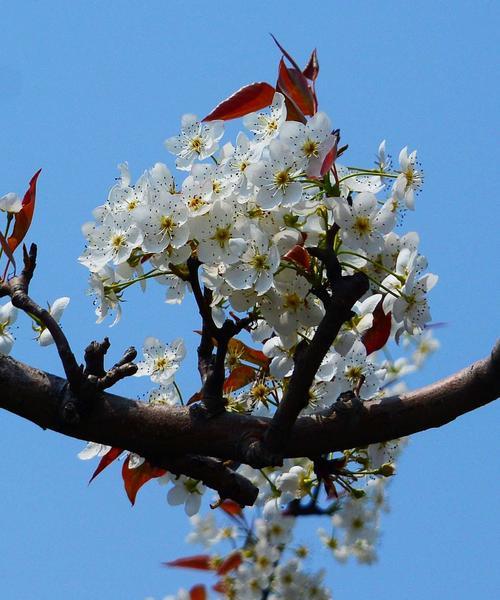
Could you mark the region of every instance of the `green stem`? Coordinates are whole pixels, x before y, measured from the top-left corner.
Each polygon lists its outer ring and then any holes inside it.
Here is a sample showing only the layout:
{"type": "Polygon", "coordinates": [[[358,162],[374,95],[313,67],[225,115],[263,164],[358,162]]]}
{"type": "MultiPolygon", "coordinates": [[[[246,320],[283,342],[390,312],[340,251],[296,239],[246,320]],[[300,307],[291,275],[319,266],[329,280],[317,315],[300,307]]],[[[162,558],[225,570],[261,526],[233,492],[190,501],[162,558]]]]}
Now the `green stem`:
{"type": "MultiPolygon", "coordinates": [[[[9,231],[10,225],[13,219],[13,214],[11,213],[7,213],[7,222],[6,227],[4,233],[4,237],[6,241],[8,238],[9,231]]],[[[0,258],[2,257],[3,251],[3,247],[0,246],[0,258]]]]}
{"type": "Polygon", "coordinates": [[[180,400],[181,405],[184,406],[184,403],[182,394],[180,389],[175,381],[173,381],[173,384],[176,390],[180,400]]]}
{"type": "Polygon", "coordinates": [[[120,292],[126,289],[132,285],[138,282],[145,281],[145,280],[164,275],[173,274],[169,271],[162,271],[155,269],[141,276],[131,280],[125,282],[121,282],[113,284],[107,287],[115,292],[120,292]]]}
{"type": "Polygon", "coordinates": [[[391,270],[387,268],[382,264],[368,257],[358,253],[348,250],[341,250],[337,252],[337,255],[345,254],[354,256],[365,259],[367,261],[378,268],[394,276],[400,281],[404,284],[404,278],[391,270]]]}

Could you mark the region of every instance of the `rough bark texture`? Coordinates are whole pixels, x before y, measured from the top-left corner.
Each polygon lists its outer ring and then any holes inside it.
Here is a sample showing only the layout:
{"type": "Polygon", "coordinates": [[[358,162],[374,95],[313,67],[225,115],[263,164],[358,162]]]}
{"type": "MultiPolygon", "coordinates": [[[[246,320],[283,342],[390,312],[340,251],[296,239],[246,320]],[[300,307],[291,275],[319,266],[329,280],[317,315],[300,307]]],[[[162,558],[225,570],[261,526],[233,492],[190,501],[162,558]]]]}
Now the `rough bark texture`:
{"type": "MultiPolygon", "coordinates": [[[[0,407],[43,427],[78,439],[94,441],[126,449],[155,460],[158,465],[178,465],[176,470],[200,468],[199,457],[209,457],[225,461],[248,462],[248,445],[256,439],[263,439],[269,427],[271,419],[230,413],[210,416],[204,408],[196,404],[185,408],[173,408],[147,404],[104,392],[96,393],[91,410],[77,423],[66,422],[61,409],[71,400],[72,393],[67,381],[24,364],[11,357],[0,356],[0,407]],[[193,460],[191,467],[184,460],[193,460]]],[[[491,356],[477,362],[457,373],[426,387],[399,396],[362,402],[352,400],[337,403],[328,414],[298,418],[284,448],[284,457],[316,456],[332,451],[361,446],[393,439],[443,425],[462,415],[494,400],[500,396],[500,344],[496,344],[491,356]]],[[[220,461],[214,461],[212,471],[225,478],[220,461]]],[[[254,490],[249,489],[242,493],[249,504],[254,490]]]]}

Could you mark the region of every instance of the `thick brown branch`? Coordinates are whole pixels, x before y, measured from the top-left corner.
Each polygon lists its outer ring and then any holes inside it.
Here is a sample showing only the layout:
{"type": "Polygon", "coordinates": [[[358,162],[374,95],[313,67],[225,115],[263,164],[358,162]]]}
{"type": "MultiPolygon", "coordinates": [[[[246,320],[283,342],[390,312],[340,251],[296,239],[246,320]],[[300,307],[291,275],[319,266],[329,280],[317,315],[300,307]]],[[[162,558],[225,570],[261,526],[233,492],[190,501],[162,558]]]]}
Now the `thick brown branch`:
{"type": "MultiPolygon", "coordinates": [[[[202,418],[195,406],[175,409],[157,405],[151,405],[110,394],[104,393],[88,415],[77,424],[66,423],[61,417],[60,410],[65,400],[72,397],[65,380],[25,365],[10,357],[0,355],[0,407],[42,426],[78,439],[89,440],[133,451],[143,456],[162,456],[181,457],[190,454],[246,463],[252,462],[247,452],[252,440],[262,439],[269,427],[270,419],[231,413],[223,413],[211,419],[202,418]]],[[[297,420],[284,448],[284,457],[318,456],[325,453],[389,440],[446,424],[461,415],[488,403],[500,396],[500,343],[489,358],[481,360],[453,375],[429,386],[403,395],[361,403],[339,402],[332,415],[302,417],[297,420]]]]}

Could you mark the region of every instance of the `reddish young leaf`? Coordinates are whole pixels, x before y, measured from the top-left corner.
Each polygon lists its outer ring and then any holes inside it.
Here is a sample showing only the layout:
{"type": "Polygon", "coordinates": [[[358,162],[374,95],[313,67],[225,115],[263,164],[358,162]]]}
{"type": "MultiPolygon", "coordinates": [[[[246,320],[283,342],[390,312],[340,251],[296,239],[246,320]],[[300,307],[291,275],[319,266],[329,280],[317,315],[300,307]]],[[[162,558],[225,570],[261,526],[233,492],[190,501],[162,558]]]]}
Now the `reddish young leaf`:
{"type": "Polygon", "coordinates": [[[239,567],[242,562],[241,552],[237,551],[232,553],[227,557],[223,561],[220,565],[217,570],[217,575],[224,575],[233,570],[239,567]]]}
{"type": "Polygon", "coordinates": [[[276,89],[266,82],[256,82],[243,87],[228,98],[216,106],[211,113],[204,118],[203,121],[210,121],[219,119],[224,120],[228,120],[240,117],[252,112],[258,111],[271,105],[276,89]]]}
{"type": "Polygon", "coordinates": [[[14,230],[7,240],[12,252],[18,247],[24,238],[31,224],[35,206],[36,192],[36,185],[38,177],[41,171],[40,168],[35,174],[30,181],[28,190],[23,198],[21,210],[15,214],[15,221],[14,230]]]}
{"type": "Polygon", "coordinates": [[[145,462],[136,468],[130,469],[129,465],[130,454],[123,463],[122,474],[126,493],[132,505],[134,505],[137,493],[140,488],[151,479],[160,477],[166,473],[167,470],[151,466],[148,462],[145,462]]]}
{"type": "Polygon", "coordinates": [[[331,476],[327,476],[323,478],[323,482],[326,493],[328,498],[338,498],[338,493],[334,484],[334,480],[331,476]]]}
{"type": "Polygon", "coordinates": [[[189,593],[190,595],[190,600],[207,600],[207,595],[206,588],[203,584],[199,584],[192,587],[189,593]]]}
{"type": "Polygon", "coordinates": [[[300,69],[297,63],[293,58],[284,48],[278,41],[274,35],[270,34],[276,44],[282,53],[288,60],[292,66],[296,69],[300,71],[300,69]]]}
{"type": "Polygon", "coordinates": [[[221,594],[225,594],[227,590],[227,587],[224,581],[222,579],[212,586],[212,588],[213,590],[221,594]]]}
{"type": "Polygon", "coordinates": [[[236,502],[230,499],[226,499],[219,504],[218,508],[222,509],[225,513],[231,516],[238,517],[242,517],[243,513],[242,507],[236,502]]]}
{"type": "Polygon", "coordinates": [[[382,348],[386,344],[390,334],[391,328],[391,313],[385,314],[382,307],[382,299],[377,305],[373,313],[373,323],[370,329],[366,331],[362,337],[362,341],[366,349],[367,355],[382,348]]]}
{"type": "Polygon", "coordinates": [[[335,141],[331,150],[327,154],[324,159],[320,172],[321,177],[328,173],[334,164],[338,154],[337,149],[338,149],[339,135],[339,130],[336,130],[332,133],[335,137],[335,141]]]}
{"type": "Polygon", "coordinates": [[[309,253],[305,250],[303,246],[299,245],[295,245],[285,254],[283,258],[290,261],[294,262],[300,266],[308,272],[310,268],[310,257],[309,253]]]}
{"type": "Polygon", "coordinates": [[[228,353],[236,355],[242,360],[247,361],[257,366],[267,368],[269,364],[270,360],[263,352],[248,346],[241,341],[233,337],[228,344],[228,353]]]}
{"type": "Polygon", "coordinates": [[[245,386],[252,381],[255,380],[257,374],[254,368],[247,365],[239,365],[233,369],[228,378],[225,380],[223,388],[224,393],[235,391],[245,386]]]}
{"type": "Polygon", "coordinates": [[[293,101],[287,96],[285,91],[279,87],[279,83],[277,86],[277,90],[284,95],[285,99],[285,104],[287,112],[286,121],[296,121],[301,123],[306,124],[307,121],[304,115],[293,101]]]}
{"type": "Polygon", "coordinates": [[[212,563],[212,559],[210,555],[195,555],[181,558],[175,560],[162,563],[165,566],[169,567],[173,567],[190,568],[200,570],[213,570],[214,568],[212,563]]]}
{"type": "Polygon", "coordinates": [[[119,448],[111,448],[101,459],[98,466],[94,472],[90,480],[89,479],[89,484],[106,468],[115,460],[119,457],[123,450],[119,448]]]}
{"type": "Polygon", "coordinates": [[[189,405],[201,400],[202,396],[202,395],[201,391],[198,391],[191,396],[186,403],[186,405],[189,405]]]}
{"type": "Polygon", "coordinates": [[[308,63],[303,71],[303,75],[307,78],[313,81],[317,79],[319,72],[319,64],[317,56],[317,52],[315,48],[311,54],[308,63]]]}
{"type": "Polygon", "coordinates": [[[283,57],[279,64],[278,79],[277,88],[284,93],[285,96],[292,100],[301,112],[305,115],[311,116],[315,114],[316,110],[314,95],[306,78],[299,69],[286,67],[283,57]]]}
{"type": "MultiPolygon", "coordinates": [[[[7,240],[4,235],[0,232],[0,245],[5,253],[7,257],[9,262],[13,265],[15,272],[16,266],[15,259],[7,240]]],[[[8,265],[7,268],[8,270],[8,265]]]]}

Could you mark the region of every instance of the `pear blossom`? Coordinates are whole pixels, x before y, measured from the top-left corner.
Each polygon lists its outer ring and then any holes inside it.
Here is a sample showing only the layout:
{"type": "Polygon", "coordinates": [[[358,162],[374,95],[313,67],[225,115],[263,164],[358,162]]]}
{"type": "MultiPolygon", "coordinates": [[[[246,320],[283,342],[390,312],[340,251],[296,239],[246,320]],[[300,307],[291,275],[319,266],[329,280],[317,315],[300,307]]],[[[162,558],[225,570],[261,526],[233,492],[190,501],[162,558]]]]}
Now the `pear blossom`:
{"type": "Polygon", "coordinates": [[[186,540],[187,543],[200,544],[208,548],[219,541],[219,531],[216,524],[214,515],[211,513],[203,517],[198,514],[193,515],[190,520],[193,530],[187,535],[186,540]]]}
{"type": "Polygon", "coordinates": [[[85,225],[83,229],[84,233],[87,238],[87,246],[79,261],[93,272],[97,272],[106,266],[109,261],[116,265],[127,260],[134,249],[142,243],[143,235],[137,224],[133,222],[128,214],[124,213],[114,215],[108,214],[100,225],[90,223],[85,225]]]}
{"type": "Polygon", "coordinates": [[[14,307],[10,301],[5,304],[0,306],[0,354],[8,355],[12,349],[14,342],[14,338],[9,329],[12,324],[16,321],[18,309],[14,307]]]}
{"type": "Polygon", "coordinates": [[[95,313],[98,317],[96,322],[101,323],[106,317],[110,310],[114,310],[116,314],[111,326],[115,325],[121,319],[121,312],[120,299],[113,290],[112,286],[117,280],[116,274],[111,267],[107,265],[97,272],[91,272],[89,280],[89,287],[87,294],[94,297],[96,306],[95,313]]]}
{"type": "Polygon", "coordinates": [[[183,504],[186,514],[190,517],[194,516],[199,511],[201,503],[202,496],[206,488],[199,482],[184,476],[180,475],[173,480],[174,486],[169,491],[167,495],[167,500],[169,504],[175,506],[183,504]]]}
{"type": "Polygon", "coordinates": [[[143,233],[141,248],[146,253],[160,253],[168,247],[178,248],[186,244],[189,238],[189,228],[187,224],[188,211],[185,205],[179,197],[163,190],[155,199],[154,203],[145,205],[137,209],[136,220],[143,233]]]}
{"type": "Polygon", "coordinates": [[[332,126],[329,118],[324,112],[318,112],[305,124],[294,121],[288,121],[284,123],[280,131],[280,139],[289,147],[299,164],[301,164],[308,175],[318,177],[325,158],[335,144],[336,138],[332,133],[332,126]]]}
{"type": "MultiPolygon", "coordinates": [[[[61,297],[56,300],[51,304],[50,304],[48,309],[49,313],[58,324],[64,311],[67,307],[70,301],[70,297],[61,297]]],[[[52,335],[46,327],[40,324],[40,325],[32,326],[37,333],[37,340],[40,346],[46,346],[54,343],[52,335]]]]}
{"type": "Polygon", "coordinates": [[[302,172],[294,156],[285,144],[277,140],[272,140],[269,146],[269,159],[247,166],[246,174],[249,181],[258,188],[256,202],[262,209],[273,209],[279,205],[286,207],[296,205],[302,199],[302,184],[294,179],[302,172]]]}
{"type": "Polygon", "coordinates": [[[16,193],[10,192],[1,197],[0,198],[0,211],[8,213],[12,215],[19,212],[22,207],[22,200],[16,193]]]}
{"type": "Polygon", "coordinates": [[[177,136],[170,137],[165,142],[165,146],[169,151],[177,156],[176,165],[179,170],[190,170],[195,160],[203,160],[213,155],[218,149],[218,142],[221,138],[224,132],[224,128],[223,121],[213,121],[201,123],[194,114],[186,114],[182,116],[181,125],[181,133],[177,136]]]}
{"type": "Polygon", "coordinates": [[[78,453],[78,458],[82,460],[89,460],[97,457],[101,458],[112,448],[109,446],[93,442],[88,442],[85,448],[78,453]]]}
{"type": "Polygon", "coordinates": [[[417,152],[413,151],[408,156],[408,148],[404,146],[399,155],[399,160],[401,173],[397,177],[394,188],[398,196],[404,199],[406,205],[410,210],[414,210],[415,206],[415,193],[419,191],[423,184],[423,173],[418,169],[417,152]]]}
{"type": "Polygon", "coordinates": [[[223,171],[230,179],[234,186],[234,190],[244,197],[245,199],[249,192],[246,174],[246,170],[248,166],[256,162],[260,159],[263,149],[262,145],[250,142],[242,131],[237,135],[236,146],[233,151],[222,163],[223,171]]]}
{"type": "Polygon", "coordinates": [[[258,295],[261,295],[269,290],[273,283],[273,275],[278,269],[280,262],[280,256],[277,247],[272,243],[268,236],[255,226],[251,225],[245,237],[249,240],[246,249],[242,254],[239,261],[229,266],[224,273],[224,278],[230,285],[236,289],[244,289],[253,288],[258,295]]]}
{"type": "Polygon", "coordinates": [[[236,263],[246,248],[247,244],[239,230],[234,206],[233,204],[217,201],[210,212],[197,218],[192,224],[193,232],[198,240],[198,257],[203,262],[211,264],[218,262],[229,264],[236,263]]]}
{"type": "Polygon", "coordinates": [[[279,134],[281,126],[285,123],[286,117],[286,108],[284,95],[276,91],[272,103],[269,108],[269,114],[264,112],[257,112],[246,115],[243,120],[244,126],[255,134],[255,142],[268,142],[279,134]]]}
{"type": "Polygon", "coordinates": [[[270,373],[273,377],[280,378],[289,377],[292,373],[294,364],[292,347],[286,348],[285,342],[278,336],[272,336],[264,343],[262,351],[265,355],[272,359],[269,366],[270,373]]]}
{"type": "Polygon", "coordinates": [[[355,341],[351,349],[346,356],[341,357],[337,360],[334,384],[335,384],[335,389],[332,393],[338,397],[342,393],[346,391],[354,391],[363,399],[369,399],[376,393],[381,385],[385,371],[382,369],[377,369],[371,359],[367,358],[366,350],[361,341],[355,341]]]}
{"type": "Polygon", "coordinates": [[[383,248],[383,235],[389,232],[394,225],[395,219],[394,215],[386,204],[379,208],[375,194],[368,192],[360,192],[352,200],[352,206],[345,199],[339,198],[333,208],[335,222],[340,226],[342,239],[346,245],[354,250],[359,249],[363,250],[370,254],[375,254],[383,248]]]}
{"type": "Polygon", "coordinates": [[[145,341],[143,347],[144,360],[137,364],[138,368],[135,376],[149,376],[153,382],[163,385],[168,385],[172,381],[175,374],[179,368],[181,362],[185,356],[186,352],[185,346],[183,340],[179,338],[173,341],[170,345],[166,345],[156,338],[152,337],[148,337],[145,341]]]}

